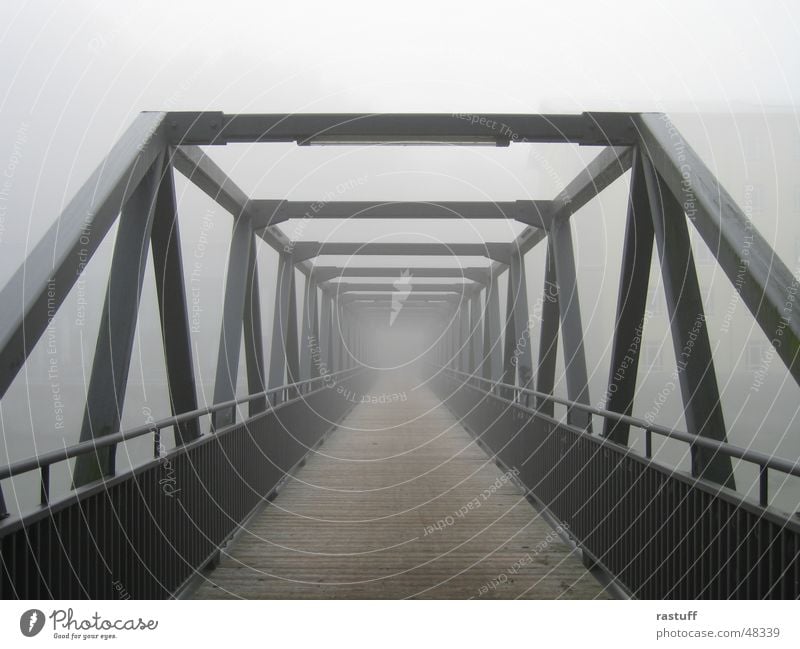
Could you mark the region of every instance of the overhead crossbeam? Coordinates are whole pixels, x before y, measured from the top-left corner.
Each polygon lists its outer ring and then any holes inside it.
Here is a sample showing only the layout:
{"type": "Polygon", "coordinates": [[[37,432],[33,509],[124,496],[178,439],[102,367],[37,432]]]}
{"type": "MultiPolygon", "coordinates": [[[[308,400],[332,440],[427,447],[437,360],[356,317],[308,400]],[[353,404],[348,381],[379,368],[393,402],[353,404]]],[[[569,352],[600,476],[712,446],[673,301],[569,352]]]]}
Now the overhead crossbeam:
{"type": "Polygon", "coordinates": [[[389,293],[408,292],[413,293],[443,291],[447,292],[470,293],[481,290],[482,286],[473,282],[461,283],[410,283],[401,285],[397,282],[391,283],[363,283],[335,282],[326,285],[324,289],[335,295],[343,295],[358,292],[385,292],[389,293]]]}
{"type": "MultiPolygon", "coordinates": [[[[403,301],[404,304],[416,303],[421,304],[439,303],[444,302],[458,303],[464,300],[464,297],[459,293],[436,292],[438,293],[414,294],[408,295],[403,301]]],[[[344,304],[356,302],[367,302],[383,304],[391,304],[398,300],[389,293],[362,293],[342,296],[339,301],[344,304]]]]}
{"type": "Polygon", "coordinates": [[[525,200],[498,202],[486,201],[336,201],[309,201],[263,200],[250,200],[249,207],[258,216],[253,223],[254,228],[273,226],[292,219],[310,220],[325,219],[489,219],[515,220],[535,226],[541,222],[541,215],[551,211],[551,200],[525,200]]]}
{"type": "Polygon", "coordinates": [[[205,112],[169,112],[167,121],[172,144],[223,145],[230,143],[293,142],[301,145],[350,144],[491,144],[504,147],[511,143],[568,143],[586,145],[627,145],[635,141],[636,135],[631,122],[631,114],[602,112],[575,114],[414,114],[402,113],[368,114],[360,113],[338,114],[232,114],[205,112]]]}
{"type": "Polygon", "coordinates": [[[297,261],[304,261],[314,257],[326,255],[337,256],[425,256],[459,257],[464,256],[486,257],[506,264],[510,258],[510,245],[506,243],[455,243],[451,244],[435,243],[393,243],[333,242],[301,241],[295,243],[291,248],[293,258],[297,261]]]}
{"type": "Polygon", "coordinates": [[[414,279],[461,278],[485,284],[490,280],[492,272],[490,266],[476,267],[452,267],[448,268],[436,267],[418,267],[410,265],[406,267],[393,267],[381,266],[361,267],[347,266],[343,267],[331,266],[314,266],[311,271],[312,277],[319,283],[329,282],[334,279],[361,278],[392,278],[397,279],[404,270],[408,270],[414,279]]]}

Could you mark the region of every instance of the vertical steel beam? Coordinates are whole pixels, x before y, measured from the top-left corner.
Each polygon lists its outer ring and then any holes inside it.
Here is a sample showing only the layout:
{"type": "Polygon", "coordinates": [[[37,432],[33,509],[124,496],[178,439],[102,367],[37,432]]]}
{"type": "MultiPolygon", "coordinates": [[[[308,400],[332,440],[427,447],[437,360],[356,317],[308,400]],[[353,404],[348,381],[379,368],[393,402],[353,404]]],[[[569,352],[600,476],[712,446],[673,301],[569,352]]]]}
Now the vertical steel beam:
{"type": "Polygon", "coordinates": [[[460,305],[453,305],[454,318],[452,318],[450,330],[451,330],[450,351],[450,364],[453,369],[460,370],[460,345],[459,341],[460,337],[461,325],[459,318],[460,310],[460,305]]]}
{"type": "Polygon", "coordinates": [[[297,333],[295,287],[295,271],[293,261],[290,255],[282,254],[279,258],[276,291],[269,377],[269,388],[272,389],[298,380],[297,333]]]}
{"type": "Polygon", "coordinates": [[[332,317],[331,330],[331,368],[333,372],[339,371],[341,368],[340,359],[341,361],[341,334],[340,307],[339,300],[332,297],[331,313],[332,317]]]}
{"type": "Polygon", "coordinates": [[[347,366],[347,362],[349,357],[348,350],[350,333],[349,320],[349,313],[345,305],[341,304],[339,313],[340,315],[340,327],[341,359],[341,363],[340,367],[344,370],[347,366]]]}
{"type": "MultiPolygon", "coordinates": [[[[163,153],[152,165],[123,208],[117,233],[96,347],[80,436],[82,442],[119,431],[136,328],[138,311],[163,163],[163,153]]],[[[114,473],[116,448],[107,447],[76,458],[73,477],[74,486],[78,487],[114,473]]]]}
{"type": "Polygon", "coordinates": [[[300,372],[301,380],[308,379],[319,376],[318,365],[314,360],[314,356],[320,348],[320,342],[319,337],[320,331],[318,313],[318,297],[317,284],[310,275],[306,275],[305,284],[302,323],[302,338],[300,342],[300,372]]]}
{"type": "Polygon", "coordinates": [[[499,290],[497,273],[493,271],[491,281],[486,290],[483,337],[483,378],[494,381],[500,380],[502,368],[501,319],[499,301],[499,290]]]}
{"type": "MultiPolygon", "coordinates": [[[[251,247],[247,275],[244,320],[243,325],[248,386],[248,394],[257,394],[266,390],[266,380],[263,345],[260,297],[258,274],[256,240],[254,235],[251,239],[251,247]]],[[[249,402],[249,415],[252,416],[266,409],[266,398],[262,397],[249,402]]]]}
{"type": "Polygon", "coordinates": [[[516,310],[514,284],[511,267],[509,266],[507,278],[506,318],[504,324],[504,345],[502,382],[508,384],[517,385],[517,368],[515,356],[517,341],[515,327],[515,308],[516,310]]]}
{"type": "Polygon", "coordinates": [[[323,291],[321,297],[320,334],[320,373],[329,374],[332,370],[332,339],[333,317],[331,301],[331,297],[323,291]]]}
{"type": "MultiPolygon", "coordinates": [[[[556,280],[558,289],[558,302],[561,319],[561,334],[563,345],[567,390],[569,399],[586,405],[590,404],[583,332],[580,309],[570,219],[561,219],[553,223],[548,234],[554,255],[556,280]]],[[[582,428],[590,428],[591,418],[587,413],[573,408],[568,412],[568,421],[573,424],[582,428]]]]}
{"type": "Polygon", "coordinates": [[[514,323],[515,337],[517,348],[515,352],[519,385],[525,388],[530,388],[532,380],[532,358],[530,340],[528,299],[527,290],[527,283],[524,256],[515,251],[511,256],[510,265],[511,275],[514,279],[513,283],[515,294],[514,323]]]}
{"type": "Polygon", "coordinates": [[[273,323],[270,350],[270,363],[268,383],[268,388],[273,389],[285,384],[286,368],[286,357],[284,341],[284,333],[286,329],[288,317],[289,291],[293,273],[289,272],[291,265],[287,254],[279,254],[278,261],[273,316],[273,323]]]}
{"type": "MultiPolygon", "coordinates": [[[[659,256],[677,366],[677,370],[684,406],[684,413],[688,431],[693,434],[727,442],[725,425],[699,285],[689,237],[687,221],[682,205],[658,175],[648,157],[642,155],[642,162],[659,256]]],[[[730,457],[692,446],[692,474],[731,488],[735,487],[730,457]]]]}
{"type": "MultiPolygon", "coordinates": [[[[197,401],[191,342],[190,327],[185,288],[180,235],[176,204],[173,172],[168,167],[162,175],[157,198],[151,237],[151,243],[163,346],[172,413],[176,415],[197,409],[197,401]]],[[[175,444],[182,444],[199,437],[200,432],[197,420],[190,420],[175,427],[175,444]]]]}
{"type": "Polygon", "coordinates": [[[347,317],[347,346],[345,351],[346,353],[346,363],[348,367],[352,367],[354,353],[355,341],[355,324],[353,312],[348,312],[347,317]]]}
{"type": "Polygon", "coordinates": [[[471,372],[470,363],[470,343],[469,339],[470,331],[469,308],[469,301],[462,298],[459,308],[459,313],[458,354],[459,361],[458,364],[458,369],[463,372],[471,372]]]}
{"type": "Polygon", "coordinates": [[[346,345],[346,332],[347,326],[345,320],[345,314],[343,302],[337,300],[336,309],[338,326],[336,339],[337,343],[337,368],[343,371],[346,367],[347,354],[346,345]]]}
{"type": "Polygon", "coordinates": [[[339,307],[337,299],[331,295],[331,303],[330,308],[331,320],[329,341],[330,365],[330,369],[332,373],[337,372],[340,368],[339,362],[340,354],[339,336],[340,336],[339,330],[340,326],[339,321],[339,307]]]}
{"type": "Polygon", "coordinates": [[[292,259],[290,266],[290,283],[288,317],[286,331],[285,343],[287,370],[287,377],[289,384],[300,380],[299,334],[298,325],[298,306],[296,286],[296,270],[292,259]]]}
{"type": "MultiPolygon", "coordinates": [[[[618,296],[609,380],[604,407],[609,410],[630,416],[632,412],[646,315],[647,298],[654,234],[647,190],[639,150],[635,150],[632,165],[627,218],[618,296]]],[[[629,440],[629,425],[606,418],[604,423],[603,436],[626,446],[629,440]]]]}
{"type": "Polygon", "coordinates": [[[524,257],[516,250],[511,252],[508,277],[507,310],[504,371],[504,382],[515,384],[527,388],[531,387],[532,375],[532,358],[530,346],[529,317],[524,257]]]}
{"type": "Polygon", "coordinates": [[[355,326],[353,322],[353,314],[349,311],[345,311],[345,341],[346,343],[344,351],[345,367],[352,367],[353,359],[353,347],[355,343],[355,339],[353,335],[355,332],[355,326]]]}
{"type": "MultiPolygon", "coordinates": [[[[554,390],[558,348],[559,326],[559,308],[558,287],[555,266],[555,261],[552,238],[548,237],[547,242],[543,291],[541,301],[541,317],[538,366],[536,376],[536,391],[545,394],[552,395],[554,390]]],[[[541,413],[550,416],[554,416],[554,403],[540,397],[537,401],[537,407],[541,413]]]]}
{"type": "MultiPolygon", "coordinates": [[[[254,249],[253,242],[253,233],[249,217],[242,215],[234,215],[223,301],[223,308],[214,391],[214,404],[232,400],[235,396],[245,311],[248,300],[248,275],[251,271],[251,255],[254,249]]],[[[216,411],[212,418],[213,430],[235,423],[235,406],[216,411]]]]}
{"type": "Polygon", "coordinates": [[[445,355],[446,359],[445,366],[451,369],[457,369],[454,361],[455,337],[455,332],[458,325],[455,318],[450,318],[447,323],[445,355]]]}
{"type": "Polygon", "coordinates": [[[482,337],[481,296],[480,292],[476,291],[469,301],[470,317],[469,362],[470,372],[480,373],[480,370],[483,363],[482,350],[482,337]]]}

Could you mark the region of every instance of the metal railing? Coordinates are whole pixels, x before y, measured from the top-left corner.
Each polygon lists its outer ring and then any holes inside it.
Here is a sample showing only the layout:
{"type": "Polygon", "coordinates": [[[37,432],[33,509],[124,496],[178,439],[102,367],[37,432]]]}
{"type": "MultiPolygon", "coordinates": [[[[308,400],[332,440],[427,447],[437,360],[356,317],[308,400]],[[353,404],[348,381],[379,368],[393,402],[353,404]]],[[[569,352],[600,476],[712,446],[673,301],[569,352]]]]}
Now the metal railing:
{"type": "Polygon", "coordinates": [[[743,598],[748,599],[773,598],[794,599],[800,597],[800,519],[763,504],[766,499],[763,475],[772,470],[797,477],[799,465],[758,452],[702,438],[629,417],[516,386],[490,381],[474,375],[444,368],[432,377],[432,386],[449,409],[499,464],[514,472],[529,498],[558,521],[580,548],[587,565],[599,565],[634,597],[649,599],[743,598]],[[759,504],[726,487],[686,473],[652,459],[652,441],[645,454],[541,412],[542,405],[551,403],[578,409],[644,429],[646,436],[657,435],[691,444],[704,444],[707,449],[759,465],[762,484],[759,504]],[[537,398],[533,408],[526,402],[537,398]]]}
{"type": "Polygon", "coordinates": [[[361,390],[370,375],[359,369],[350,369],[199,409],[96,440],[97,444],[83,443],[4,467],[1,474],[5,479],[33,471],[41,471],[42,504],[30,511],[0,520],[0,599],[14,598],[99,599],[117,597],[121,586],[131,598],[173,598],[200,569],[215,564],[221,549],[253,513],[271,499],[286,478],[355,405],[334,388],[342,383],[350,390],[361,390]],[[153,458],[124,471],[75,488],[59,498],[49,498],[49,467],[101,448],[149,435],[154,437],[153,458]],[[276,402],[242,420],[161,453],[158,438],[162,429],[264,397],[276,402]]]}
{"type": "MultiPolygon", "coordinates": [[[[460,376],[480,389],[487,385],[486,391],[503,400],[532,413],[538,413],[541,403],[551,403],[565,406],[568,412],[574,409],[641,429],[644,434],[644,458],[652,459],[652,438],[653,434],[687,443],[691,446],[701,447],[728,457],[734,458],[759,466],[759,504],[765,508],[769,503],[769,489],[768,485],[769,471],[800,477],[800,458],[794,462],[758,451],[742,447],[652,423],[645,420],[547,394],[531,389],[483,378],[483,377],[449,368],[441,368],[455,376],[460,376]],[[536,405],[532,408],[527,397],[535,397],[536,405]],[[505,395],[513,395],[510,399],[505,395]]],[[[598,438],[609,444],[617,444],[605,438],[598,438]]]]}
{"type": "MultiPolygon", "coordinates": [[[[261,399],[267,399],[272,408],[277,408],[293,399],[301,398],[317,389],[338,380],[345,380],[362,369],[358,368],[350,368],[345,370],[284,385],[260,392],[177,415],[168,417],[143,425],[44,453],[0,467],[0,481],[34,471],[40,471],[40,506],[47,506],[50,502],[50,467],[55,464],[81,456],[95,453],[98,449],[114,447],[121,443],[140,438],[149,434],[153,434],[153,459],[159,459],[162,454],[161,433],[163,429],[179,425],[217,412],[261,399]]],[[[8,514],[5,508],[0,485],[0,519],[6,518],[8,514]]],[[[114,470],[102,479],[107,479],[116,475],[114,470]]]]}

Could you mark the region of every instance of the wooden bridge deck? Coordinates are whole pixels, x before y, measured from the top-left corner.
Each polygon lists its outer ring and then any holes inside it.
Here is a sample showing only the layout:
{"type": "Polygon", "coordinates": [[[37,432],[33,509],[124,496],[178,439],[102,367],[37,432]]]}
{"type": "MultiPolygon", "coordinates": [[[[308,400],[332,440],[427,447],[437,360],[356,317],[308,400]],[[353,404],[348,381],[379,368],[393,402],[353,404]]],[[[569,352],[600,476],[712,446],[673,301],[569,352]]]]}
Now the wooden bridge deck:
{"type": "Polygon", "coordinates": [[[396,395],[385,404],[359,403],[341,425],[286,484],[272,504],[251,519],[215,569],[207,574],[192,595],[196,598],[607,598],[608,594],[523,496],[519,488],[492,462],[429,389],[423,387],[404,393],[395,379],[384,377],[371,389],[374,395],[396,395]]]}

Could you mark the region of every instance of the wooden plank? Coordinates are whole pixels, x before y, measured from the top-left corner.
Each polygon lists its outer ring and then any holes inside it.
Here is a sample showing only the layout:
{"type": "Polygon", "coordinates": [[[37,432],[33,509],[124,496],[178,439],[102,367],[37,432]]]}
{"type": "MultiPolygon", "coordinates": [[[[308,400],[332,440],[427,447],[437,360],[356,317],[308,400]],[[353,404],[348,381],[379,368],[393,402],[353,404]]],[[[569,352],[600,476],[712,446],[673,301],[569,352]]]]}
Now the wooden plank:
{"type": "Polygon", "coordinates": [[[427,387],[413,390],[398,377],[384,376],[372,389],[373,395],[398,395],[386,403],[361,403],[286,485],[272,504],[251,520],[219,564],[193,594],[197,598],[607,598],[606,592],[525,498],[519,488],[500,471],[427,387]]]}

